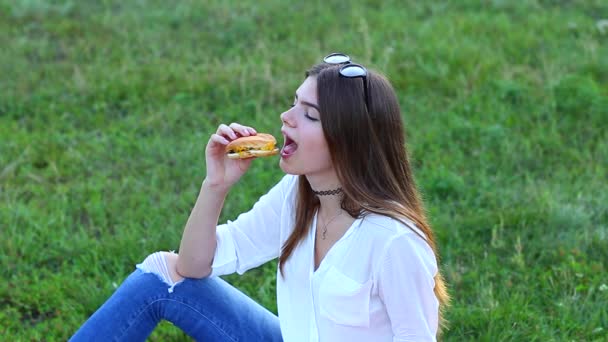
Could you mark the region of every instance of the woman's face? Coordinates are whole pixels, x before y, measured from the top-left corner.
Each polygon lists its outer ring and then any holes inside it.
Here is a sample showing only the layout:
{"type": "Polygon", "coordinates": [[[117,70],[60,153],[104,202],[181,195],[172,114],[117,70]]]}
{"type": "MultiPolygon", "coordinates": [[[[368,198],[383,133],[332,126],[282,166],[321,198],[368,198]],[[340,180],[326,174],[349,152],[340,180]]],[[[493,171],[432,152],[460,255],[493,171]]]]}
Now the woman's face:
{"type": "Polygon", "coordinates": [[[319,183],[333,182],[335,174],[326,140],[323,132],[318,104],[317,89],[317,81],[315,77],[307,77],[296,92],[292,108],[280,115],[283,123],[282,130],[285,141],[281,153],[280,167],[287,174],[306,175],[310,182],[317,178],[319,183]],[[329,177],[326,181],[322,179],[329,177]]]}

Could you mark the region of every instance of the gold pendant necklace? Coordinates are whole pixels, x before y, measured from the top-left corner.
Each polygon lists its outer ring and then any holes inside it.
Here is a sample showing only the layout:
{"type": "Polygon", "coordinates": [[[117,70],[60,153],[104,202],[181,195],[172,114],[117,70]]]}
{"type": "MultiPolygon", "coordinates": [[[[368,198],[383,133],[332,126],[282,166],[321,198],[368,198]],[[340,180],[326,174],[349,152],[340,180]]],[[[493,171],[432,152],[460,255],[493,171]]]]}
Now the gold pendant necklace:
{"type": "Polygon", "coordinates": [[[328,225],[339,216],[341,215],[343,211],[341,209],[337,215],[336,215],[324,225],[322,232],[322,240],[324,240],[326,239],[327,229],[328,225]]]}

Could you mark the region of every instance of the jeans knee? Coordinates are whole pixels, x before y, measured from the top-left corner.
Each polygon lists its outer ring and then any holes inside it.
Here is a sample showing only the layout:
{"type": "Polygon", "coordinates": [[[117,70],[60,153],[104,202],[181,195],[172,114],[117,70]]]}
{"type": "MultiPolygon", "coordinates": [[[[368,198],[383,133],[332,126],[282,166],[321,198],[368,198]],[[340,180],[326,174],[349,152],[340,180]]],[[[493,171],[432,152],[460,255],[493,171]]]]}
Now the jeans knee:
{"type": "Polygon", "coordinates": [[[151,254],[145,258],[143,262],[137,265],[137,268],[146,273],[152,273],[156,275],[165,283],[169,286],[169,292],[173,292],[175,286],[184,279],[184,278],[179,275],[176,270],[177,258],[177,254],[170,252],[160,251],[151,254]]]}

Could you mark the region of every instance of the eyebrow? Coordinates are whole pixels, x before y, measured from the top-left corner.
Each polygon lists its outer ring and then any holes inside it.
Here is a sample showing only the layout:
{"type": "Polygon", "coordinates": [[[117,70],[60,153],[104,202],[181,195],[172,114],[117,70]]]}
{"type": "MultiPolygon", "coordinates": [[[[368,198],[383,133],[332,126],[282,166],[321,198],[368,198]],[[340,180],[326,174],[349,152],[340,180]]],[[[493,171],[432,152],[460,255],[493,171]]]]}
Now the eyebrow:
{"type": "MultiPolygon", "coordinates": [[[[307,106],[315,108],[319,113],[321,112],[319,106],[310,102],[304,101],[302,99],[301,103],[307,106]]],[[[298,95],[296,92],[295,96],[296,100],[298,99],[298,95]]]]}

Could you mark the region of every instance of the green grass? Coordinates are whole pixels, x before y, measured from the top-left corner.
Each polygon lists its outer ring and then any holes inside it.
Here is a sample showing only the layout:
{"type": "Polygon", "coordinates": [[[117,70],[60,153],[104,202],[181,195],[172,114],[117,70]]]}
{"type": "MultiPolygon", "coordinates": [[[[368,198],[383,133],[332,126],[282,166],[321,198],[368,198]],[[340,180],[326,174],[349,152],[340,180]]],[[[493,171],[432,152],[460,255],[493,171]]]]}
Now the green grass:
{"type": "MultiPolygon", "coordinates": [[[[163,1],[0,1],[0,275],[0,335],[8,341],[65,340],[101,304],[144,257],[155,250],[177,249],[184,225],[204,176],[204,145],[219,123],[238,121],[279,136],[279,114],[288,107],[305,69],[331,51],[348,52],[359,62],[386,73],[399,92],[418,181],[439,240],[443,267],[455,301],[447,314],[452,326],[445,336],[445,341],[606,341],[608,333],[608,32],[602,33],[597,22],[608,17],[608,3],[599,0],[445,1],[310,1],[306,5],[277,0],[259,2],[223,1],[180,1],[177,5],[163,1]]],[[[249,208],[282,174],[275,161],[259,160],[228,196],[222,222],[249,208]]],[[[229,280],[271,310],[275,310],[274,262],[229,280]]],[[[178,329],[163,323],[150,340],[189,340],[178,329]]]]}

